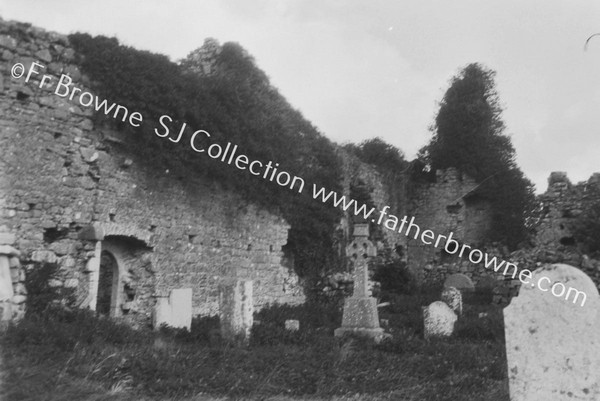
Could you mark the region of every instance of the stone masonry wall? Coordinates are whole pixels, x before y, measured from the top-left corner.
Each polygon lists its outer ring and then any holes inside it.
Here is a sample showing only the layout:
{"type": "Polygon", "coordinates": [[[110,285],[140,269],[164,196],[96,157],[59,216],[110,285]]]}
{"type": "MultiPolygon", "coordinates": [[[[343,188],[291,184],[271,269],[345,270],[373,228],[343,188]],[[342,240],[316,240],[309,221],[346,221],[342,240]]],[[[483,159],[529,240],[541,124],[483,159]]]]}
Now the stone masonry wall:
{"type": "MultiPolygon", "coordinates": [[[[217,283],[225,274],[254,280],[255,305],[259,307],[272,302],[301,303],[304,298],[296,275],[283,265],[281,247],[287,243],[288,223],[278,216],[245,202],[235,194],[200,179],[181,179],[168,170],[146,169],[120,138],[120,133],[93,126],[91,110],[53,94],[61,74],[68,74],[76,85],[84,90],[87,80],[73,63],[74,54],[65,36],[40,30],[25,24],[0,20],[0,173],[0,231],[7,238],[14,234],[13,246],[21,252],[20,260],[25,269],[35,261],[59,264],[61,277],[54,285],[74,288],[82,305],[89,302],[90,262],[103,247],[121,255],[120,274],[126,278],[130,303],[118,314],[140,323],[149,321],[155,294],[177,288],[193,288],[193,314],[216,314],[218,305],[217,283]],[[47,68],[26,83],[25,76],[19,79],[11,77],[11,67],[19,61],[27,70],[33,61],[47,68]],[[39,87],[42,74],[52,75],[51,85],[39,87]],[[91,230],[103,233],[86,235],[91,230]]],[[[24,292],[17,282],[14,289],[24,292]]],[[[21,304],[24,297],[14,298],[21,304]]]]}
{"type": "MultiPolygon", "coordinates": [[[[436,234],[448,235],[452,232],[453,238],[462,243],[473,244],[479,244],[485,237],[491,222],[490,204],[484,199],[479,199],[469,195],[477,185],[474,180],[453,168],[436,171],[436,182],[428,184],[424,184],[416,188],[412,197],[409,212],[409,217],[414,216],[414,223],[418,225],[421,231],[429,229],[436,234]]],[[[408,237],[408,261],[410,269],[418,276],[421,282],[438,281],[439,278],[433,278],[429,273],[434,265],[440,266],[453,261],[453,257],[447,257],[441,246],[436,248],[432,245],[423,244],[420,238],[414,239],[414,228],[408,237]]]]}

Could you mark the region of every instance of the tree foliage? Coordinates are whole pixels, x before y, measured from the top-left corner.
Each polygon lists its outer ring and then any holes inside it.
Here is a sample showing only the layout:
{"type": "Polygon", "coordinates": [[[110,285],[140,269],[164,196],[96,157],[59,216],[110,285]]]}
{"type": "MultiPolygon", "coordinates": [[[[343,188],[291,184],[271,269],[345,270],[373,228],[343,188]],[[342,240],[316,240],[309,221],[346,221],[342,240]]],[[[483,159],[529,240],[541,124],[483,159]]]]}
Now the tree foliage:
{"type": "Polygon", "coordinates": [[[525,239],[525,216],[533,203],[533,186],[516,165],[514,148],[509,137],[504,134],[505,126],[494,80],[495,72],[486,68],[479,64],[474,63],[467,66],[451,80],[450,85],[443,98],[432,129],[433,136],[428,144],[420,150],[419,157],[431,171],[454,167],[474,178],[480,184],[474,192],[492,201],[493,213],[493,225],[489,239],[502,241],[512,247],[525,239]]]}
{"type": "Polygon", "coordinates": [[[377,167],[379,171],[386,173],[392,172],[399,173],[406,168],[408,164],[405,159],[403,152],[399,149],[392,145],[387,143],[377,136],[376,138],[366,140],[357,145],[353,144],[346,145],[345,148],[356,155],[363,163],[371,164],[377,167]]]}

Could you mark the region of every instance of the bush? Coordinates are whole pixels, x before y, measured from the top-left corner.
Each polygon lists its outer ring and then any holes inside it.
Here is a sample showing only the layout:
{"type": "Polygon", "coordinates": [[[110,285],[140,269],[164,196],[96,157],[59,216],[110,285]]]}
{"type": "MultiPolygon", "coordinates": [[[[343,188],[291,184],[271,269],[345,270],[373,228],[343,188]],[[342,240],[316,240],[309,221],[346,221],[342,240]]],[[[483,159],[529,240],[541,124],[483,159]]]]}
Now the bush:
{"type": "Polygon", "coordinates": [[[498,307],[483,307],[471,306],[466,308],[462,317],[456,322],[455,331],[455,335],[459,338],[478,341],[483,341],[488,340],[504,344],[504,323],[502,309],[498,307]],[[482,314],[480,318],[480,313],[482,314]]]}
{"type": "Polygon", "coordinates": [[[413,294],[416,289],[416,283],[411,273],[407,268],[406,263],[396,260],[392,260],[376,266],[374,271],[373,280],[381,283],[381,292],[388,292],[396,294],[413,294]]]}
{"type": "Polygon", "coordinates": [[[70,289],[62,287],[52,287],[50,284],[51,280],[55,280],[59,279],[58,270],[60,269],[56,263],[34,262],[31,268],[28,269],[25,281],[25,286],[28,294],[26,302],[26,314],[42,314],[50,307],[55,306],[59,304],[68,307],[73,307],[75,304],[75,296],[74,289],[70,289]]]}
{"type": "Polygon", "coordinates": [[[308,344],[320,335],[333,335],[333,331],[341,325],[342,311],[339,304],[333,303],[322,304],[311,302],[296,306],[275,304],[264,308],[255,314],[255,319],[261,322],[252,327],[251,344],[256,345],[297,344],[308,344]],[[291,319],[300,320],[300,329],[295,332],[285,329],[285,321],[291,319]]]}

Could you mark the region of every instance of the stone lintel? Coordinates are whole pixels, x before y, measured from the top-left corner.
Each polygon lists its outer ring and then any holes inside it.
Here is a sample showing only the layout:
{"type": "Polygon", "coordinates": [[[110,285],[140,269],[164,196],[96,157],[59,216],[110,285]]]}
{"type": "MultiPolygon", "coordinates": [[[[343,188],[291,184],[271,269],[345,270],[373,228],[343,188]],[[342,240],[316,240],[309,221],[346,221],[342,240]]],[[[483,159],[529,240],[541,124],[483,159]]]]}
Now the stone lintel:
{"type": "Polygon", "coordinates": [[[11,233],[0,233],[0,245],[13,245],[15,242],[15,235],[11,233]]]}

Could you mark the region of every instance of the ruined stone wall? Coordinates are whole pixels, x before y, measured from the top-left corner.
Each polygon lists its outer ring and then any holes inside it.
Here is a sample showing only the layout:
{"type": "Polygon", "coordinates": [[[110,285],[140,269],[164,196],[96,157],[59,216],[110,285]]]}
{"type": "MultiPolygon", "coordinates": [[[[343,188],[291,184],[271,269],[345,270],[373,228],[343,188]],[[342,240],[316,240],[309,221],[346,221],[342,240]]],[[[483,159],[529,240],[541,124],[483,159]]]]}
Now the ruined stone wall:
{"type": "Polygon", "coordinates": [[[594,203],[600,203],[600,173],[593,174],[587,181],[572,185],[565,172],[554,172],[550,175],[548,188],[545,193],[538,197],[541,209],[541,215],[537,230],[536,242],[540,245],[571,245],[576,246],[572,231],[573,223],[594,203]]]}
{"type": "Polygon", "coordinates": [[[120,133],[94,126],[91,110],[53,94],[61,73],[68,74],[84,91],[87,80],[73,63],[74,55],[66,37],[18,23],[0,20],[0,150],[0,232],[14,235],[10,242],[21,252],[20,261],[25,266],[35,261],[58,263],[61,277],[54,285],[74,288],[82,304],[89,303],[90,259],[98,256],[98,243],[121,250],[121,274],[128,277],[128,285],[135,293],[134,300],[119,312],[137,322],[149,322],[153,294],[175,288],[192,288],[194,314],[215,314],[218,306],[217,283],[223,275],[233,275],[254,280],[255,305],[259,307],[270,302],[301,302],[304,298],[294,273],[282,265],[281,247],[286,243],[289,224],[280,217],[246,202],[237,195],[199,178],[183,179],[168,170],[149,169],[119,137],[120,133]],[[34,61],[47,67],[41,72],[52,76],[51,84],[40,87],[39,74],[28,81],[11,77],[11,66],[20,61],[27,70],[34,61]]]}
{"type": "MultiPolygon", "coordinates": [[[[489,202],[484,199],[476,198],[471,194],[477,185],[474,180],[453,168],[436,171],[436,179],[435,183],[421,184],[415,188],[410,200],[409,217],[414,216],[415,222],[421,230],[432,230],[436,235],[441,234],[447,236],[452,233],[452,238],[462,243],[477,245],[481,243],[486,236],[491,224],[491,211],[489,202]]],[[[419,237],[413,238],[417,230],[413,229],[408,238],[408,262],[411,269],[419,278],[422,283],[441,281],[445,275],[431,274],[433,266],[441,266],[447,263],[451,263],[454,259],[445,253],[442,246],[436,247],[424,244],[419,237]]],[[[465,266],[458,268],[462,272],[465,268],[471,274],[476,270],[470,267],[465,266]]]]}
{"type": "MultiPolygon", "coordinates": [[[[572,230],[578,219],[594,204],[600,204],[600,173],[595,173],[586,181],[572,185],[565,172],[553,172],[549,177],[547,191],[537,197],[540,208],[540,215],[536,227],[536,233],[533,247],[516,251],[511,256],[512,260],[522,267],[533,271],[542,264],[553,263],[564,263],[577,267],[588,275],[600,290],[600,260],[590,255],[585,254],[585,250],[577,242],[572,230]]],[[[520,281],[513,286],[510,296],[504,301],[507,303],[520,286],[520,281]]],[[[506,289],[501,289],[501,295],[506,294],[506,289]]]]}
{"type": "MultiPolygon", "coordinates": [[[[369,190],[371,199],[377,210],[372,216],[375,220],[379,218],[378,211],[383,209],[386,205],[390,207],[387,212],[401,217],[406,213],[407,204],[406,181],[406,177],[399,174],[394,178],[386,177],[373,166],[362,162],[357,157],[338,147],[338,155],[342,163],[342,169],[344,173],[342,182],[343,192],[346,196],[350,196],[350,186],[359,183],[363,183],[369,190]]],[[[394,250],[397,246],[406,247],[406,239],[404,235],[383,228],[379,230],[382,237],[377,246],[381,250],[386,247],[394,250]]],[[[351,234],[351,221],[354,214],[353,209],[347,211],[344,215],[340,225],[344,232],[345,238],[350,238],[351,234]]]]}

